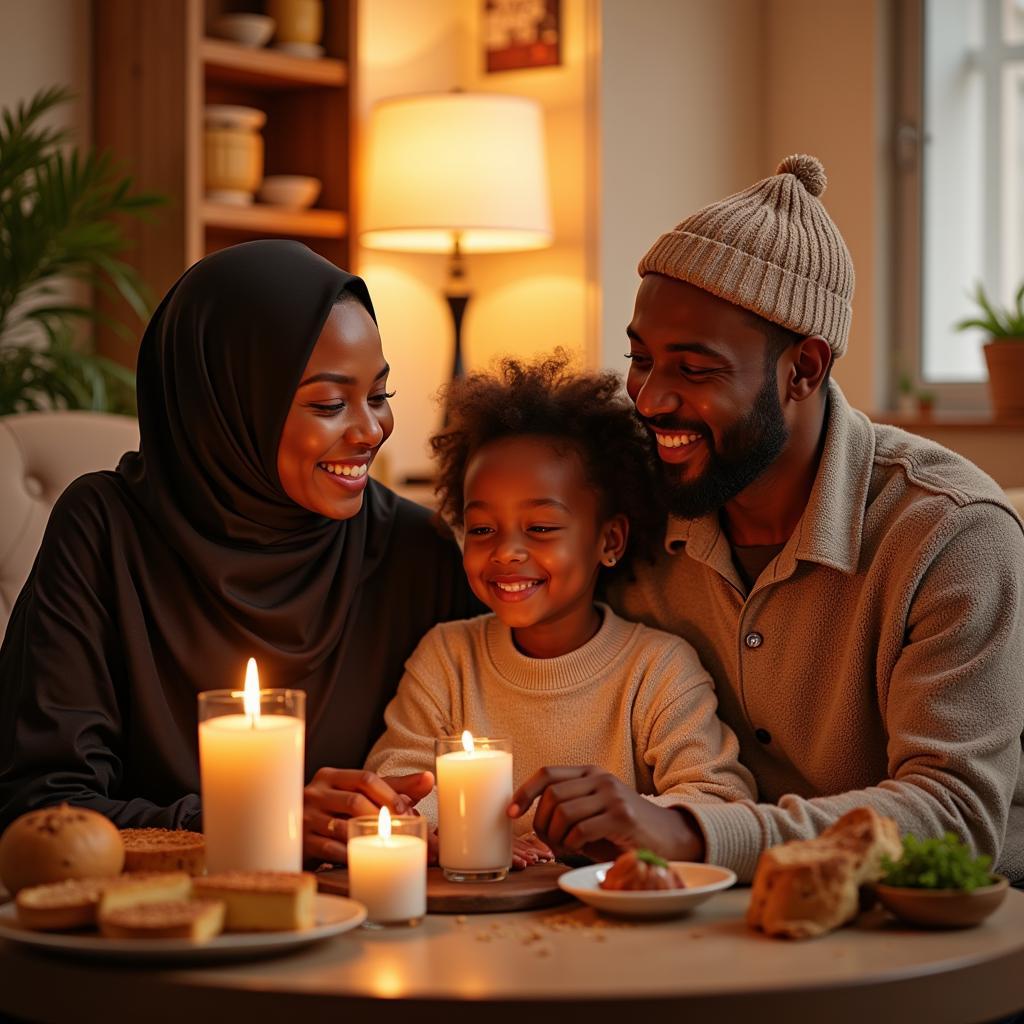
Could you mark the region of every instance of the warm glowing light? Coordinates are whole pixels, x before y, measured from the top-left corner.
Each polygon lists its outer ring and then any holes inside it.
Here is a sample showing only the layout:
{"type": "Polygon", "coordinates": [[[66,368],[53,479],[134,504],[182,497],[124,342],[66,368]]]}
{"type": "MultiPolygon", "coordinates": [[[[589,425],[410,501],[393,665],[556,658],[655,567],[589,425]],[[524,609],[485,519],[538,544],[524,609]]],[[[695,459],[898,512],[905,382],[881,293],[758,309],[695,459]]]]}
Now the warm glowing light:
{"type": "Polygon", "coordinates": [[[385,842],[390,839],[392,831],[391,815],[387,807],[382,805],[378,817],[378,836],[385,842]]]}
{"type": "Polygon", "coordinates": [[[464,751],[468,754],[473,754],[475,749],[474,740],[472,734],[469,730],[465,730],[462,734],[462,743],[464,751]]]}
{"type": "Polygon", "coordinates": [[[451,253],[457,237],[462,253],[495,252],[538,249],[551,245],[552,232],[542,110],[537,100],[497,93],[454,92],[401,97],[380,102],[372,111],[368,134],[366,183],[361,242],[366,247],[413,252],[451,253]]]}
{"type": "Polygon", "coordinates": [[[243,693],[243,701],[244,711],[254,726],[258,722],[260,715],[260,688],[258,671],[255,659],[250,657],[247,663],[245,686],[243,693]]]}

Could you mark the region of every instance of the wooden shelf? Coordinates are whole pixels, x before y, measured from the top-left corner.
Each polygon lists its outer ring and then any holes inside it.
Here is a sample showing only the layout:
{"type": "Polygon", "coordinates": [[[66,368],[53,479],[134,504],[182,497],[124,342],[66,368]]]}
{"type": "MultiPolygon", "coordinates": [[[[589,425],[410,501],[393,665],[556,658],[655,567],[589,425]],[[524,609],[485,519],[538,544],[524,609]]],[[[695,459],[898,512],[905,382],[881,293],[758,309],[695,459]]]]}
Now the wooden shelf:
{"type": "Polygon", "coordinates": [[[347,215],[341,211],[321,209],[294,210],[258,203],[248,206],[241,206],[204,202],[202,206],[202,219],[206,227],[263,234],[273,234],[304,237],[327,238],[343,238],[347,231],[347,215]]]}
{"type": "Polygon", "coordinates": [[[335,58],[305,59],[271,49],[245,47],[235,43],[205,37],[200,44],[200,54],[206,73],[207,80],[232,85],[244,85],[257,88],[276,89],[322,87],[344,87],[348,82],[348,66],[346,62],[335,58]]]}

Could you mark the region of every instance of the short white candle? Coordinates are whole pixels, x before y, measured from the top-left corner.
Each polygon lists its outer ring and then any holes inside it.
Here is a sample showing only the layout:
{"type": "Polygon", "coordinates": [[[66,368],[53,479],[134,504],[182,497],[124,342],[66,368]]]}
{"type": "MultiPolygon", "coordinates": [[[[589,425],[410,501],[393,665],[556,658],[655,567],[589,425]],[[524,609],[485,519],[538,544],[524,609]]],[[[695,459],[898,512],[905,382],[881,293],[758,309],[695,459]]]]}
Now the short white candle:
{"type": "Polygon", "coordinates": [[[208,871],[243,870],[301,871],[302,862],[302,824],[305,722],[294,715],[261,714],[259,685],[254,662],[251,658],[246,683],[247,700],[239,700],[241,713],[208,718],[199,723],[199,744],[203,821],[208,871]]]}
{"type": "Polygon", "coordinates": [[[402,923],[416,921],[426,914],[427,844],[425,839],[416,835],[392,833],[390,814],[387,808],[382,807],[378,819],[378,835],[350,835],[347,844],[350,897],[366,905],[368,920],[375,923],[402,923]]]}
{"type": "Polygon", "coordinates": [[[463,749],[440,754],[436,758],[438,809],[439,861],[442,868],[460,872],[500,872],[508,869],[511,861],[512,824],[507,814],[513,791],[513,755],[507,750],[477,748],[469,731],[463,734],[463,749]]]}

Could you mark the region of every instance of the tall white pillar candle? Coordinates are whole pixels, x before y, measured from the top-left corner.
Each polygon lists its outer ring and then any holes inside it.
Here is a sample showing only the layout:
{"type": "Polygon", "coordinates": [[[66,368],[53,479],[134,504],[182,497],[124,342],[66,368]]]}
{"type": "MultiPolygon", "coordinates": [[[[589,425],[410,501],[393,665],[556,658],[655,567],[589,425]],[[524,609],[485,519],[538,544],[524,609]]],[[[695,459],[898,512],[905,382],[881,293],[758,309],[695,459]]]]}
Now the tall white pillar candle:
{"type": "Polygon", "coordinates": [[[260,690],[254,662],[251,658],[244,691],[210,691],[200,694],[199,746],[203,823],[208,871],[245,870],[300,871],[302,864],[302,824],[305,728],[303,692],[291,690],[260,690]]]}
{"type": "Polygon", "coordinates": [[[387,808],[382,807],[377,817],[361,817],[350,820],[347,847],[350,897],[366,905],[368,925],[418,924],[426,913],[427,844],[426,839],[426,818],[408,815],[392,818],[387,808]]]}
{"type": "Polygon", "coordinates": [[[513,791],[513,760],[507,741],[484,738],[475,739],[467,730],[460,740],[440,739],[435,742],[438,798],[439,863],[449,879],[459,881],[504,879],[511,863],[512,824],[507,814],[513,791]]]}

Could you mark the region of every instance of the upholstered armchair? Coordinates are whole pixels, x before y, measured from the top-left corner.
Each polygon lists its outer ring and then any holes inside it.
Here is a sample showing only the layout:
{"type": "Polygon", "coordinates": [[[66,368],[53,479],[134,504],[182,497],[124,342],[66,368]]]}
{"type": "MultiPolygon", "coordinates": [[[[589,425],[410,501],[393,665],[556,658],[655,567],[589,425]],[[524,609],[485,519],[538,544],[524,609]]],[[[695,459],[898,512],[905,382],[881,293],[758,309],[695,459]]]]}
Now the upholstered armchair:
{"type": "Polygon", "coordinates": [[[0,596],[0,640],[5,630],[12,606],[30,571],[51,510],[57,498],[72,480],[85,473],[102,469],[113,469],[124,452],[138,448],[138,426],[134,418],[98,413],[64,411],[21,414],[0,418],[0,596]]]}

